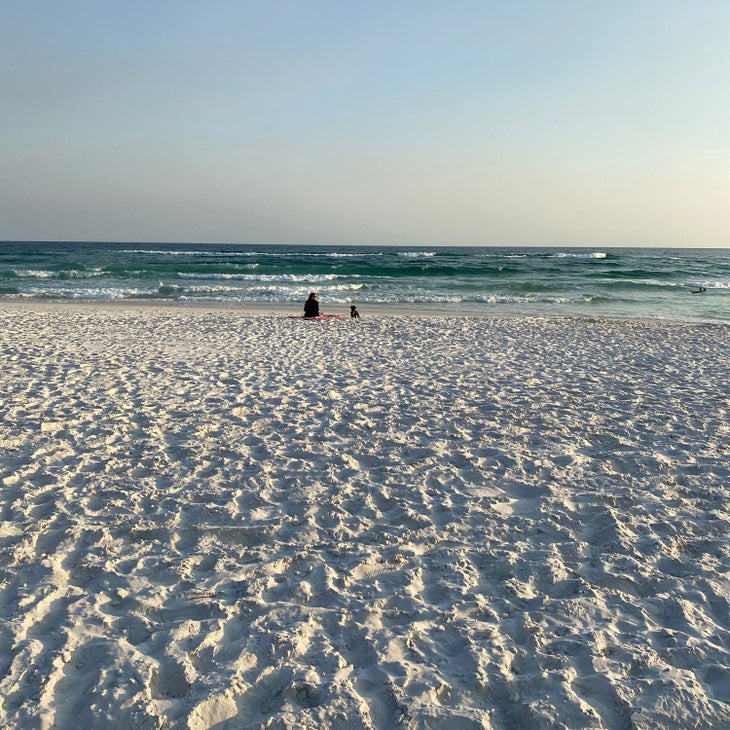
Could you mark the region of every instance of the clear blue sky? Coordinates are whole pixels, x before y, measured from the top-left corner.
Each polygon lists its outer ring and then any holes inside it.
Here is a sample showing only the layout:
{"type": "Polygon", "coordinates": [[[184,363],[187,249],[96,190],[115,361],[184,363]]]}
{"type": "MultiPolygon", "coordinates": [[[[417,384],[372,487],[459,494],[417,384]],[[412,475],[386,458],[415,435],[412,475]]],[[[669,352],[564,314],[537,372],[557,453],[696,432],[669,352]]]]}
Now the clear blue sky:
{"type": "Polygon", "coordinates": [[[158,1],[2,0],[0,7],[0,239],[527,245],[635,245],[730,246],[730,4],[729,0],[415,1],[384,0],[158,1]]]}

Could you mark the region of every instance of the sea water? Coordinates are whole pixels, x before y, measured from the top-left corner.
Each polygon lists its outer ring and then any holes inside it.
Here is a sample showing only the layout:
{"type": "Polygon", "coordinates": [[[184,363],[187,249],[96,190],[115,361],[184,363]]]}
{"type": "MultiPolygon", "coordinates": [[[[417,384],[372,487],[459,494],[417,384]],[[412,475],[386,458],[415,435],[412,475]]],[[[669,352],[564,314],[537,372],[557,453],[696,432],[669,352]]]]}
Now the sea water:
{"type": "Polygon", "coordinates": [[[344,313],[355,302],[364,317],[369,307],[394,313],[419,311],[451,313],[556,315],[626,318],[657,318],[684,321],[730,321],[730,249],[444,247],[244,245],[158,243],[0,242],[0,300],[136,301],[238,305],[255,304],[299,307],[311,291],[317,291],[323,312],[344,313]]]}

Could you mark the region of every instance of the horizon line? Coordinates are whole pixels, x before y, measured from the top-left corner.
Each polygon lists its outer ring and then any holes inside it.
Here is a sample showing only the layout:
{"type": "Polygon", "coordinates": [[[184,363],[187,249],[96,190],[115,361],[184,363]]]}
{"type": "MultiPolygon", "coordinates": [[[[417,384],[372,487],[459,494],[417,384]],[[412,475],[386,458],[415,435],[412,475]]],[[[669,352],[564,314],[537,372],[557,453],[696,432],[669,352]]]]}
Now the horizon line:
{"type": "Polygon", "coordinates": [[[638,248],[647,249],[730,249],[730,244],[706,244],[690,246],[679,244],[480,244],[451,243],[445,244],[421,243],[401,243],[397,244],[381,243],[341,243],[319,242],[277,242],[257,241],[251,242],[171,240],[110,239],[0,239],[0,244],[65,244],[69,243],[92,244],[174,245],[225,246],[280,246],[305,247],[309,246],[351,248],[371,247],[380,248],[509,248],[570,249],[574,248],[587,249],[599,249],[603,248],[616,249],[638,248]]]}

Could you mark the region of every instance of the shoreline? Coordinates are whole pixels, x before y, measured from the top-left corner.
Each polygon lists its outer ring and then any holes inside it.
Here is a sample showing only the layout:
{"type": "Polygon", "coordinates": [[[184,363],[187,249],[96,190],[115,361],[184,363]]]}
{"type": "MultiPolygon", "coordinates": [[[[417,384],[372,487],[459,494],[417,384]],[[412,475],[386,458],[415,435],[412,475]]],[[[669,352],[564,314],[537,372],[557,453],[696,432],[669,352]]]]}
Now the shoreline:
{"type": "MultiPolygon", "coordinates": [[[[0,311],[14,308],[44,311],[67,310],[117,310],[143,311],[229,313],[243,316],[268,315],[292,316],[302,314],[303,302],[286,304],[252,303],[238,304],[140,300],[108,301],[12,300],[0,300],[0,311]]],[[[657,317],[610,316],[595,314],[561,313],[483,312],[473,311],[447,311],[434,307],[422,307],[417,309],[398,305],[358,305],[362,319],[383,317],[393,319],[441,318],[454,319],[468,318],[493,320],[510,319],[562,320],[654,323],[658,325],[703,326],[708,325],[730,327],[730,322],[712,319],[684,319],[657,317]]],[[[337,314],[349,320],[349,305],[335,305],[330,307],[322,306],[324,314],[337,314]]]]}
{"type": "Polygon", "coordinates": [[[279,312],[133,304],[2,302],[0,308],[2,430],[0,451],[0,726],[225,729],[262,727],[337,730],[477,730],[522,727],[590,727],[599,730],[718,727],[729,724],[730,570],[727,448],[730,390],[727,379],[728,328],[673,321],[590,319],[556,316],[391,315],[304,326],[279,312]]]}

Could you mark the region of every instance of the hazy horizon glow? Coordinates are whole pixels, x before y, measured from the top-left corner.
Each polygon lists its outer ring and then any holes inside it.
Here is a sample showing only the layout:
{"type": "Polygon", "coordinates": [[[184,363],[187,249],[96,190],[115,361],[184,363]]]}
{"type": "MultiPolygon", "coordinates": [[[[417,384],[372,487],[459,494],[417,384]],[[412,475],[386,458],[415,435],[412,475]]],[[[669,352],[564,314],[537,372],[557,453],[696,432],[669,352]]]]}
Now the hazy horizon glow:
{"type": "Polygon", "coordinates": [[[6,0],[0,32],[0,167],[0,239],[448,245],[730,246],[730,4],[722,0],[594,3],[484,2],[235,2],[228,0],[107,4],[78,0],[63,2],[6,0]]]}

